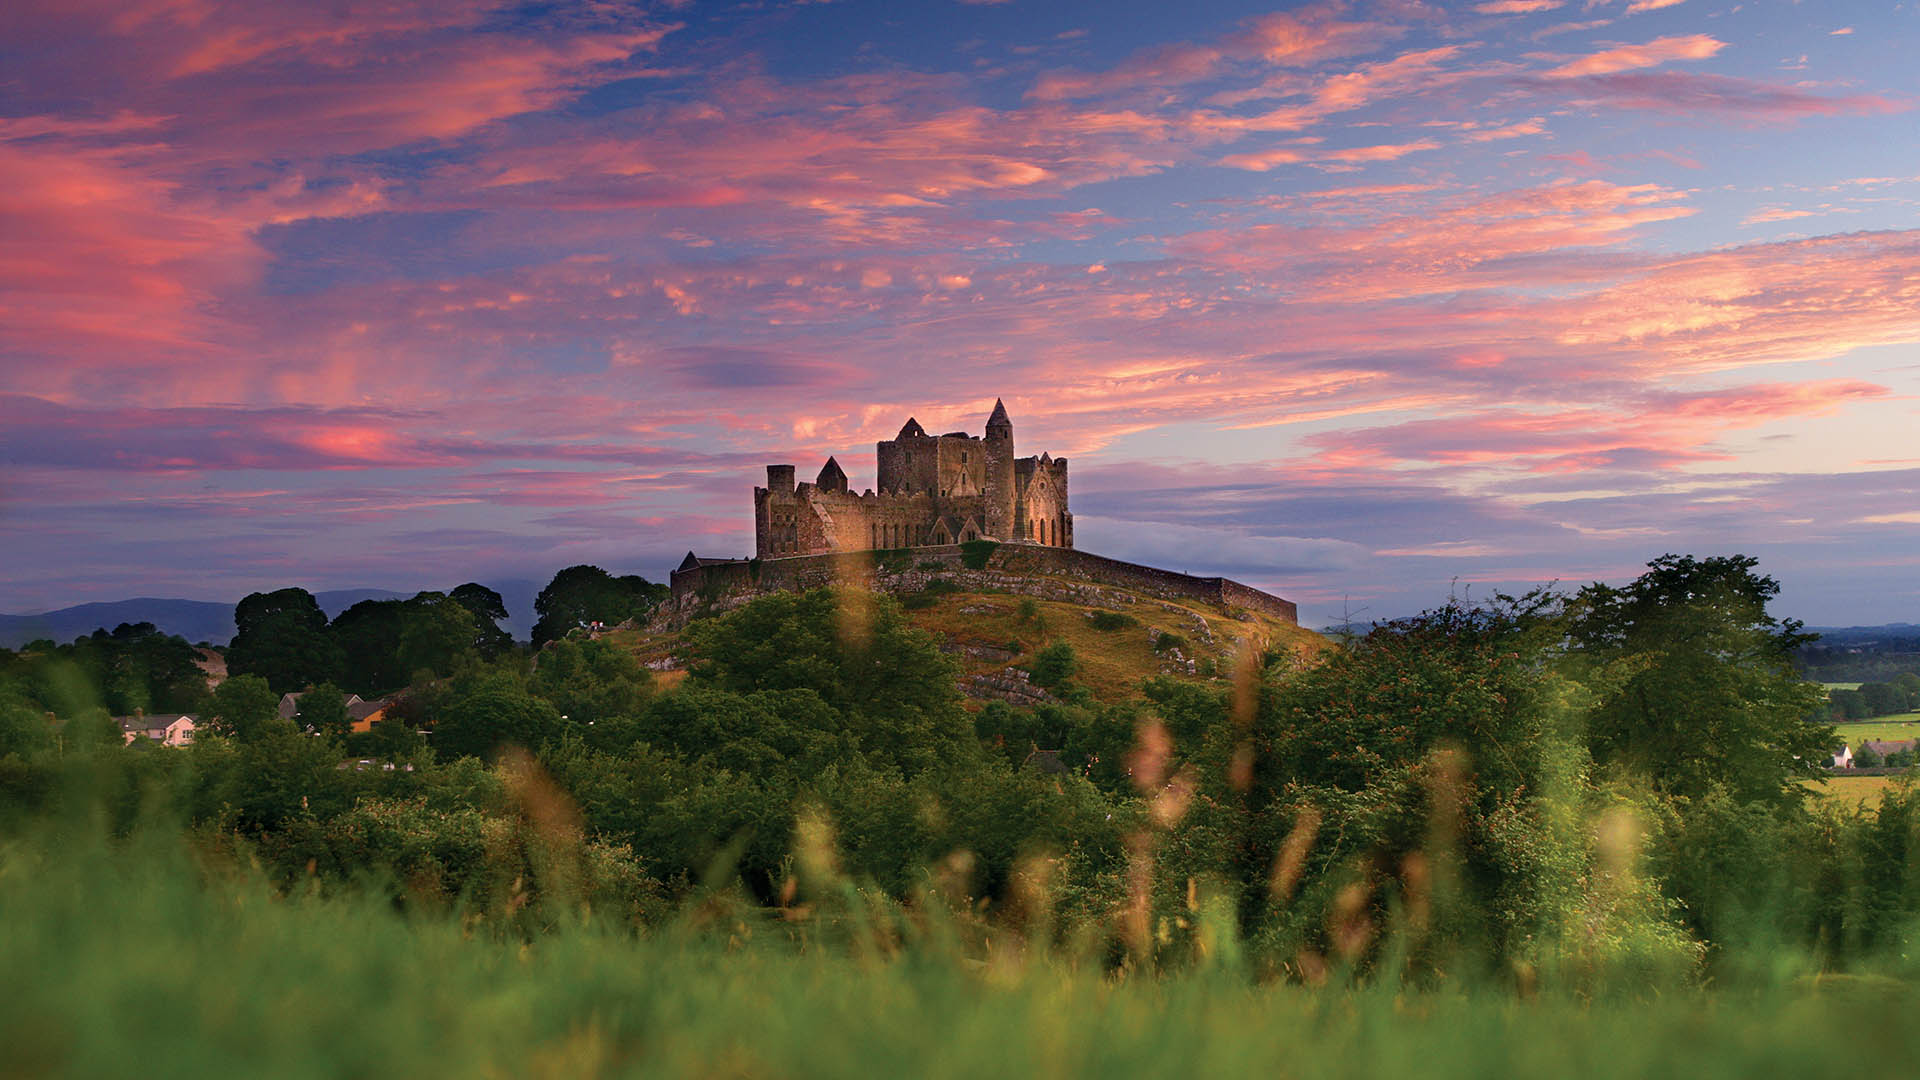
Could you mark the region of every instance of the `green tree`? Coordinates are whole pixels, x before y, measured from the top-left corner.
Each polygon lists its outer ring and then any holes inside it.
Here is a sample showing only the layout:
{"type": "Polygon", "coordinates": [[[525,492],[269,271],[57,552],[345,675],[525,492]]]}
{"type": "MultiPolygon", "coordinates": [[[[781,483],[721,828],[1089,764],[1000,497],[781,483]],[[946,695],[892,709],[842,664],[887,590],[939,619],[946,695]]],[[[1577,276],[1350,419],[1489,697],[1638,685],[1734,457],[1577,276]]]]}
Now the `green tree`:
{"type": "Polygon", "coordinates": [[[398,644],[400,659],[410,674],[427,670],[438,676],[450,675],[458,665],[476,655],[475,643],[480,634],[475,618],[465,606],[438,592],[421,592],[406,603],[398,644]]]}
{"type": "Polygon", "coordinates": [[[1907,711],[1907,696],[1903,689],[1891,683],[1885,682],[1865,682],[1859,688],[1859,693],[1865,700],[1869,716],[1882,716],[1899,714],[1907,711]]]}
{"type": "Polygon", "coordinates": [[[1758,560],[1742,555],[1701,559],[1667,554],[1648,563],[1648,571],[1623,588],[1597,583],[1582,589],[1568,604],[1566,635],[1576,676],[1600,696],[1589,720],[1589,743],[1597,764],[1649,779],[1663,792],[1697,798],[1723,785],[1739,800],[1789,801],[1803,792],[1794,782],[1814,774],[1837,735],[1824,720],[1823,689],[1799,677],[1789,661],[1796,646],[1814,639],[1795,620],[1778,621],[1766,609],[1780,588],[1772,578],[1753,572],[1758,560]]]}
{"type": "Polygon", "coordinates": [[[497,657],[512,646],[512,636],[498,624],[510,615],[500,593],[477,583],[469,582],[457,586],[448,594],[450,599],[464,607],[474,619],[476,631],[472,646],[479,655],[487,659],[497,657]]]}
{"type": "Polygon", "coordinates": [[[360,601],[342,612],[330,624],[329,633],[342,652],[343,660],[339,683],[345,689],[370,697],[405,686],[411,674],[401,655],[400,641],[409,617],[408,602],[402,599],[360,601]]]}
{"type": "Polygon", "coordinates": [[[210,725],[215,733],[229,736],[241,742],[248,742],[263,738],[273,731],[292,728],[278,713],[279,696],[262,676],[251,674],[229,676],[214,692],[210,725]]]}
{"type": "Polygon", "coordinates": [[[343,653],[328,632],[328,620],[311,594],[301,588],[287,588],[268,593],[252,593],[235,606],[236,634],[227,652],[228,668],[231,674],[255,674],[263,677],[277,693],[299,691],[319,681],[337,679],[344,662],[343,653]]]}
{"type": "Polygon", "coordinates": [[[596,724],[617,718],[638,716],[651,692],[652,673],[638,663],[631,651],[604,640],[562,639],[550,643],[535,656],[536,667],[527,687],[530,692],[551,702],[574,726],[596,724]]]}
{"type": "Polygon", "coordinates": [[[439,704],[433,716],[432,744],[437,756],[445,762],[467,755],[487,761],[507,745],[537,750],[560,733],[560,715],[549,702],[528,694],[516,680],[495,674],[473,679],[470,683],[452,690],[439,704]]]}
{"type": "Polygon", "coordinates": [[[351,732],[351,721],[348,713],[345,693],[330,682],[322,682],[298,698],[298,720],[300,725],[324,734],[343,739],[351,732]]]}
{"type": "Polygon", "coordinates": [[[650,583],[635,574],[616,578],[597,566],[577,565],[561,570],[536,597],[535,610],[538,617],[532,636],[535,647],[563,636],[578,626],[594,622],[613,625],[631,618],[646,618],[669,593],[665,586],[650,583]]]}
{"type": "Polygon", "coordinates": [[[941,761],[972,761],[980,751],[959,697],[954,666],[928,635],[910,626],[893,599],[856,590],[823,589],[803,594],[780,593],[757,598],[724,618],[694,624],[686,635],[692,682],[744,694],[762,690],[809,689],[840,716],[864,754],[912,773],[941,761]]]}
{"type": "Polygon", "coordinates": [[[1077,657],[1071,645],[1063,640],[1058,640],[1040,649],[1034,656],[1031,667],[1032,682],[1041,687],[1051,689],[1058,687],[1072,677],[1077,669],[1077,657]]]}

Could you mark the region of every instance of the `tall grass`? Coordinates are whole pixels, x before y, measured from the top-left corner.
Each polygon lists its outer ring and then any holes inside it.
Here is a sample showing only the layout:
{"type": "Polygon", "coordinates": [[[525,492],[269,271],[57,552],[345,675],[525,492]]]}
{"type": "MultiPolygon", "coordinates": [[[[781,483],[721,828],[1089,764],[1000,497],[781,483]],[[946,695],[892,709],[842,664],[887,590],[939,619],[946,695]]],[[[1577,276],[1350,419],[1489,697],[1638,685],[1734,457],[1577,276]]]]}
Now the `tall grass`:
{"type": "Polygon", "coordinates": [[[1019,933],[926,903],[912,910],[875,904],[833,873],[830,834],[815,827],[797,850],[802,890],[782,913],[761,912],[718,893],[674,924],[645,936],[583,917],[524,942],[488,934],[456,916],[403,914],[378,892],[275,891],[257,869],[193,850],[178,832],[158,830],[115,841],[93,826],[18,835],[0,849],[0,1074],[11,1076],[670,1076],[1233,1076],[1363,1077],[1906,1076],[1920,1053],[1911,964],[1894,957],[1888,975],[1821,981],[1786,977],[1717,990],[1680,984],[1591,999],[1546,984],[1529,993],[1456,983],[1418,992],[1388,980],[1330,979],[1322,988],[1250,978],[1227,946],[1184,973],[1125,977],[1067,952],[1020,948],[1019,933]]]}

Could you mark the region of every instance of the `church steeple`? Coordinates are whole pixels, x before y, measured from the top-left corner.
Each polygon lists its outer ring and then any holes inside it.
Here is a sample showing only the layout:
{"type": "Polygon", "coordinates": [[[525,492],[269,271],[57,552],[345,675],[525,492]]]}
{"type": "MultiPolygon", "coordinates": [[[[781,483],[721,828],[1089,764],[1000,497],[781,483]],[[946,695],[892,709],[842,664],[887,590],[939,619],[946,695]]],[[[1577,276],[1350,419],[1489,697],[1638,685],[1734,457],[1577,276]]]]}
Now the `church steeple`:
{"type": "Polygon", "coordinates": [[[1004,403],[996,397],[996,403],[986,425],[986,438],[991,439],[1001,439],[1012,440],[1012,425],[1004,403]]]}

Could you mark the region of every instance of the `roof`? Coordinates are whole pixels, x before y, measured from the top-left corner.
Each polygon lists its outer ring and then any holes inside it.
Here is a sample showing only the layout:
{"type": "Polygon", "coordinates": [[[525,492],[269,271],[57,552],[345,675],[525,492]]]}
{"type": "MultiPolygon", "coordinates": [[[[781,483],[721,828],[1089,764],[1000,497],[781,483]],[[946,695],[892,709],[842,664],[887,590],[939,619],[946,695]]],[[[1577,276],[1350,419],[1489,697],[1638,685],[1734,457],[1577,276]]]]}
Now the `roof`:
{"type": "Polygon", "coordinates": [[[1863,741],[1855,751],[1870,750],[1874,753],[1883,757],[1890,753],[1914,750],[1917,741],[1913,739],[1901,740],[1870,740],[1863,741]]]}
{"type": "Polygon", "coordinates": [[[372,701],[358,701],[348,704],[347,714],[350,719],[355,721],[362,720],[389,707],[394,699],[389,698],[372,701]]]}
{"type": "Polygon", "coordinates": [[[149,732],[162,731],[179,721],[184,720],[191,724],[198,725],[198,717],[193,714],[162,713],[162,714],[118,716],[112,718],[123,732],[149,732]]]}
{"type": "Polygon", "coordinates": [[[926,437],[926,432],[912,416],[906,421],[896,438],[921,437],[926,437]]]}
{"type": "Polygon", "coordinates": [[[1004,425],[1010,427],[1011,423],[1009,416],[1003,402],[997,397],[995,405],[987,422],[988,427],[1004,425]]]}
{"type": "Polygon", "coordinates": [[[705,566],[744,563],[752,561],[745,558],[722,558],[698,556],[690,550],[674,572],[681,572],[705,566]]]}

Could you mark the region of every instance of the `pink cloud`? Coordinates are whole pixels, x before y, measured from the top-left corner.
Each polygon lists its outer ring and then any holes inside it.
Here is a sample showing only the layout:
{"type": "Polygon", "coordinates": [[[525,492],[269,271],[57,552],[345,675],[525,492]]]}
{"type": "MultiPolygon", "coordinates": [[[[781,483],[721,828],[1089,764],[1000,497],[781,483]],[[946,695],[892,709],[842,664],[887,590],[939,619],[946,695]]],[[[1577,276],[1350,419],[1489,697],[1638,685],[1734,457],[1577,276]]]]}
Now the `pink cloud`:
{"type": "Polygon", "coordinates": [[[1379,23],[1343,20],[1339,17],[1344,4],[1323,2],[1309,4],[1290,12],[1278,12],[1249,19],[1241,27],[1209,44],[1175,43],[1142,50],[1103,72],[1059,71],[1045,73],[1037,79],[1028,96],[1039,100],[1056,101],[1187,85],[1215,75],[1228,65],[1254,64],[1295,69],[1332,59],[1371,52],[1402,33],[1399,28],[1379,23]]]}
{"type": "Polygon", "coordinates": [[[1570,61],[1546,72],[1547,78],[1575,78],[1657,66],[1675,60],[1694,60],[1710,58],[1725,47],[1725,43],[1705,34],[1691,34],[1659,38],[1643,44],[1619,46],[1570,61]]]}
{"type": "Polygon", "coordinates": [[[1705,113],[1734,113],[1764,119],[1790,120],[1809,116],[1903,112],[1911,103],[1875,94],[1821,95],[1799,88],[1737,77],[1677,72],[1625,72],[1538,83],[1540,89],[1582,103],[1690,115],[1705,113]]]}
{"type": "Polygon", "coordinates": [[[1591,408],[1538,412],[1496,411],[1311,436],[1308,442],[1321,450],[1324,460],[1339,467],[1386,467],[1400,463],[1431,462],[1467,466],[1497,466],[1520,460],[1529,471],[1550,472],[1603,468],[1630,459],[1639,467],[1666,467],[1731,458],[1710,445],[1720,435],[1786,418],[1830,414],[1847,404],[1887,396],[1887,388],[1854,380],[1837,379],[1803,384],[1761,384],[1722,390],[1644,395],[1618,410],[1591,408]]]}
{"type": "Polygon", "coordinates": [[[1563,6],[1564,0],[1493,0],[1474,5],[1473,11],[1483,14],[1525,14],[1553,10],[1563,6]]]}

